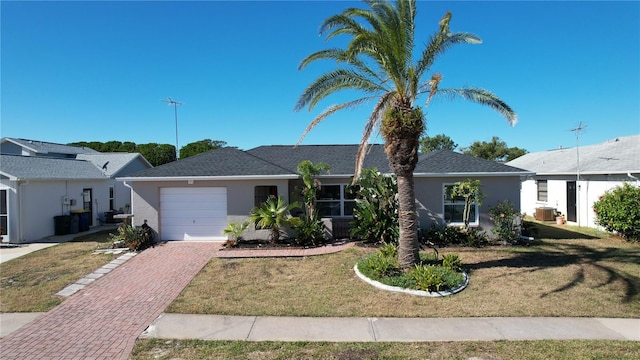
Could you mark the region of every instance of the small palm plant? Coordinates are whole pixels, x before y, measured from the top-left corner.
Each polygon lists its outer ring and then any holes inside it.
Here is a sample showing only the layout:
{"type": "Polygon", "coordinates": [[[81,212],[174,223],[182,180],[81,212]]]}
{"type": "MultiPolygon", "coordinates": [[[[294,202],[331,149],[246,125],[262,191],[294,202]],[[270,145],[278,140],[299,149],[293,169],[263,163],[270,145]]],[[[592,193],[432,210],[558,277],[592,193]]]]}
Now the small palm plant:
{"type": "Polygon", "coordinates": [[[276,242],[280,240],[283,226],[293,226],[298,224],[299,218],[291,217],[290,210],[301,206],[296,202],[288,204],[280,197],[270,196],[267,200],[258,207],[255,207],[250,213],[249,217],[250,221],[256,224],[256,229],[266,229],[270,230],[270,235],[269,240],[272,242],[276,242]]]}
{"type": "Polygon", "coordinates": [[[227,240],[227,246],[236,246],[239,242],[243,240],[242,233],[247,229],[249,225],[249,221],[245,221],[241,223],[236,223],[234,222],[228,223],[226,228],[222,231],[224,235],[230,235],[231,239],[227,240]]]}

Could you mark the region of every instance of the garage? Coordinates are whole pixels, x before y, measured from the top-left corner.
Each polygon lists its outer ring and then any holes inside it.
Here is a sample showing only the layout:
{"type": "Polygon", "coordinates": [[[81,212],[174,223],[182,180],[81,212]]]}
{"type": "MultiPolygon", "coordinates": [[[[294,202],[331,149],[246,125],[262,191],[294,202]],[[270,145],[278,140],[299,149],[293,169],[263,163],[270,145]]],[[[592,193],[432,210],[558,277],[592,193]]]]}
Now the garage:
{"type": "Polygon", "coordinates": [[[227,223],[227,189],[223,187],[190,187],[186,188],[160,188],[160,233],[162,240],[227,240],[222,233],[227,223]]]}

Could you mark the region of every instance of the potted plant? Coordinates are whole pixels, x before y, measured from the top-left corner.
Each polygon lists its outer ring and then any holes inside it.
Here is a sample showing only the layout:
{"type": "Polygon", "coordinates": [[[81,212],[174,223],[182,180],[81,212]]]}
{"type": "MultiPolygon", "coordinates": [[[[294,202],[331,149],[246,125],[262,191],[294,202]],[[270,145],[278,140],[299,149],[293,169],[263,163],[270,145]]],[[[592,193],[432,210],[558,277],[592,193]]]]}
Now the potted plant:
{"type": "Polygon", "coordinates": [[[558,225],[562,225],[566,223],[565,217],[559,212],[557,212],[556,217],[556,224],[558,225]]]}

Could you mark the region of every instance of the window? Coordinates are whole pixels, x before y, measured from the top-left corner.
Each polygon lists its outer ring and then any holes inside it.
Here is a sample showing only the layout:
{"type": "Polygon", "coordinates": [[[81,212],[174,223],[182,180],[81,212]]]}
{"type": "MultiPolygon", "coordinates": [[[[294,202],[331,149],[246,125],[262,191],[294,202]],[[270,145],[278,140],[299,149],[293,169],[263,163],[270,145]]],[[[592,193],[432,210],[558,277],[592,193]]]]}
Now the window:
{"type": "MultiPolygon", "coordinates": [[[[443,188],[443,209],[444,219],[446,223],[455,224],[463,224],[464,222],[463,215],[465,202],[463,197],[452,197],[451,192],[454,184],[445,184],[443,188]]],[[[471,206],[471,210],[469,216],[469,225],[478,225],[478,212],[477,203],[474,202],[471,206]]]]}
{"type": "Polygon", "coordinates": [[[115,191],[113,186],[112,186],[110,187],[109,188],[109,210],[114,210],[115,208],[115,191]]]}
{"type": "Polygon", "coordinates": [[[254,192],[254,206],[259,207],[263,203],[271,196],[278,196],[277,186],[256,186],[254,192]]]}
{"type": "Polygon", "coordinates": [[[335,185],[323,185],[318,193],[316,203],[316,208],[321,218],[322,217],[338,217],[353,216],[353,210],[355,206],[355,195],[348,188],[348,184],[339,184],[335,185]]]}
{"type": "Polygon", "coordinates": [[[547,180],[538,180],[537,183],[537,200],[545,202],[548,201],[548,185],[547,180]]]}

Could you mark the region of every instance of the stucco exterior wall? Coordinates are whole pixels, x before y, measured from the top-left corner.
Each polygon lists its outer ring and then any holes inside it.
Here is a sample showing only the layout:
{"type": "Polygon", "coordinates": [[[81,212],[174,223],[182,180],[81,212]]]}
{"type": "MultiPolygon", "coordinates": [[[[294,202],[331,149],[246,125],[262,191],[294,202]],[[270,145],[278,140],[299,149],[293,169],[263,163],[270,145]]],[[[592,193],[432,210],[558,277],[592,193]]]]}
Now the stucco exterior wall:
{"type": "MultiPolygon", "coordinates": [[[[133,225],[140,226],[146,220],[148,225],[158,232],[160,228],[160,188],[167,187],[225,187],[227,191],[227,216],[228,222],[241,222],[245,220],[254,206],[254,190],[256,186],[277,186],[279,196],[289,202],[289,189],[288,180],[284,179],[264,180],[253,180],[195,180],[191,185],[187,180],[175,181],[136,181],[130,183],[134,190],[132,202],[133,225]]],[[[248,231],[245,235],[246,240],[255,236],[252,231],[248,231]]]]}
{"type": "MultiPolygon", "coordinates": [[[[415,178],[416,194],[416,203],[418,211],[419,228],[429,228],[432,224],[441,225],[445,225],[444,216],[444,185],[466,180],[466,178],[454,177],[419,177],[415,178]]],[[[520,178],[517,176],[506,176],[504,177],[477,177],[481,183],[481,191],[486,197],[479,208],[479,228],[486,231],[488,236],[492,235],[491,230],[494,226],[493,222],[489,220],[489,208],[494,206],[499,202],[507,200],[511,202],[518,212],[520,208],[520,178]]]]}

